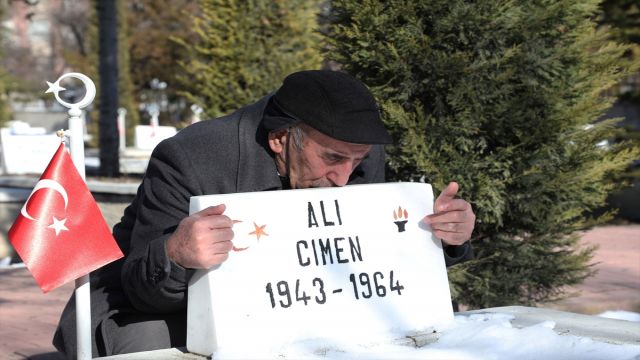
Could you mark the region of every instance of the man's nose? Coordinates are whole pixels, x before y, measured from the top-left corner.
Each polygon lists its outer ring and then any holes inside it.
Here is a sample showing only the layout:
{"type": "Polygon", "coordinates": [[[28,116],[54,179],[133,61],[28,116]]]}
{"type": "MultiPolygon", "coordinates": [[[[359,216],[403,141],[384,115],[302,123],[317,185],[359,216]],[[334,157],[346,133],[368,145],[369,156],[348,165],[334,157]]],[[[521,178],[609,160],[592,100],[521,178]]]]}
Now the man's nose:
{"type": "Polygon", "coordinates": [[[334,166],[333,166],[330,172],[327,174],[327,178],[336,186],[342,186],[346,185],[353,170],[353,161],[346,161],[342,163],[334,166]]]}

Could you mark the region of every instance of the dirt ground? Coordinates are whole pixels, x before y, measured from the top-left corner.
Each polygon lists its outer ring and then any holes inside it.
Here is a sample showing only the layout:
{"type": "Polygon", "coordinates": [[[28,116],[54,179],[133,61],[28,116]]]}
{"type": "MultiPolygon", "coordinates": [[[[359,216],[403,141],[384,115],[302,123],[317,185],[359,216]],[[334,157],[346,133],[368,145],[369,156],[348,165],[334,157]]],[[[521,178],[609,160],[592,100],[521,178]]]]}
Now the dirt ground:
{"type": "Polygon", "coordinates": [[[582,237],[582,243],[599,246],[592,261],[597,272],[595,276],[586,279],[582,285],[568,289],[576,295],[557,303],[545,305],[545,307],[586,314],[598,314],[608,310],[624,310],[636,312],[640,312],[640,224],[620,226],[603,226],[584,233],[582,237]]]}
{"type": "MultiPolygon", "coordinates": [[[[607,310],[623,310],[640,312],[640,224],[632,225],[599,227],[583,234],[582,241],[586,244],[597,244],[599,248],[593,260],[594,265],[598,272],[595,276],[586,280],[583,284],[570,290],[577,295],[557,303],[544,306],[562,310],[590,314],[597,314],[607,310]]],[[[25,268],[16,269],[0,269],[0,359],[12,360],[16,359],[55,360],[61,359],[50,343],[60,314],[73,289],[74,285],[70,284],[43,295],[25,268]]]]}

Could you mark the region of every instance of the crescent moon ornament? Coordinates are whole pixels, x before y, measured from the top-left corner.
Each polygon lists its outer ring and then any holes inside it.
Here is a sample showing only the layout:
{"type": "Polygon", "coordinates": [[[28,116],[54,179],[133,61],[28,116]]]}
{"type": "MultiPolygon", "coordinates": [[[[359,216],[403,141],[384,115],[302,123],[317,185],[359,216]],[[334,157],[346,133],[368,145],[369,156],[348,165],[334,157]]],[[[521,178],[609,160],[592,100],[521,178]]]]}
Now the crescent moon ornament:
{"type": "Polygon", "coordinates": [[[26,218],[33,221],[38,221],[30,215],[27,210],[27,206],[31,198],[35,192],[41,189],[51,189],[59,193],[63,197],[64,201],[64,207],[66,211],[68,203],[68,196],[66,191],[63,186],[59,183],[53,180],[47,179],[43,179],[38,182],[34,188],[23,206],[21,210],[21,215],[26,218]]]}
{"type": "Polygon", "coordinates": [[[62,105],[70,109],[70,115],[74,116],[77,112],[79,117],[79,110],[89,105],[94,100],[96,93],[95,85],[91,79],[82,73],[71,72],[62,75],[53,83],[47,82],[49,87],[45,93],[53,93],[57,101],[62,105]],[[60,86],[60,82],[67,78],[74,78],[80,80],[85,87],[86,91],[85,95],[78,103],[69,103],[62,100],[59,96],[59,92],[66,90],[64,87],[60,86]]]}

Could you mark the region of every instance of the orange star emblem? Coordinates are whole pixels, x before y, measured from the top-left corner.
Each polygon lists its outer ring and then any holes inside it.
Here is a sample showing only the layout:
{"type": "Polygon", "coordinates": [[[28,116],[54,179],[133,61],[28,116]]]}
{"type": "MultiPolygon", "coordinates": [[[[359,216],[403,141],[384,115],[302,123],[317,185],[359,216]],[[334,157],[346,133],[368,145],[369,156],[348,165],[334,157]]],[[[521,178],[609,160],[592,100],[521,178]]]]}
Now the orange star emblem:
{"type": "Polygon", "coordinates": [[[266,226],[266,224],[261,226],[258,226],[254,221],[254,226],[255,230],[254,231],[249,233],[249,235],[256,235],[257,240],[259,240],[262,235],[267,236],[269,235],[264,231],[264,229],[266,226]]]}

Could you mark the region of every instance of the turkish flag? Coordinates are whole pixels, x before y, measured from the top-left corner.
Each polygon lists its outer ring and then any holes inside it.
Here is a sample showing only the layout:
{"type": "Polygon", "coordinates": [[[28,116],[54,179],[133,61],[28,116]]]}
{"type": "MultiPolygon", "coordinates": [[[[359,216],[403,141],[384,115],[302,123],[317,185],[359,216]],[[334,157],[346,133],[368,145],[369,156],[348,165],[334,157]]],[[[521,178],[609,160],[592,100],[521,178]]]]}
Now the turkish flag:
{"type": "Polygon", "coordinates": [[[24,205],[20,213],[9,231],[9,239],[40,287],[45,293],[124,256],[116,243],[93,197],[73,163],[70,156],[62,142],[58,149],[24,205]]]}

